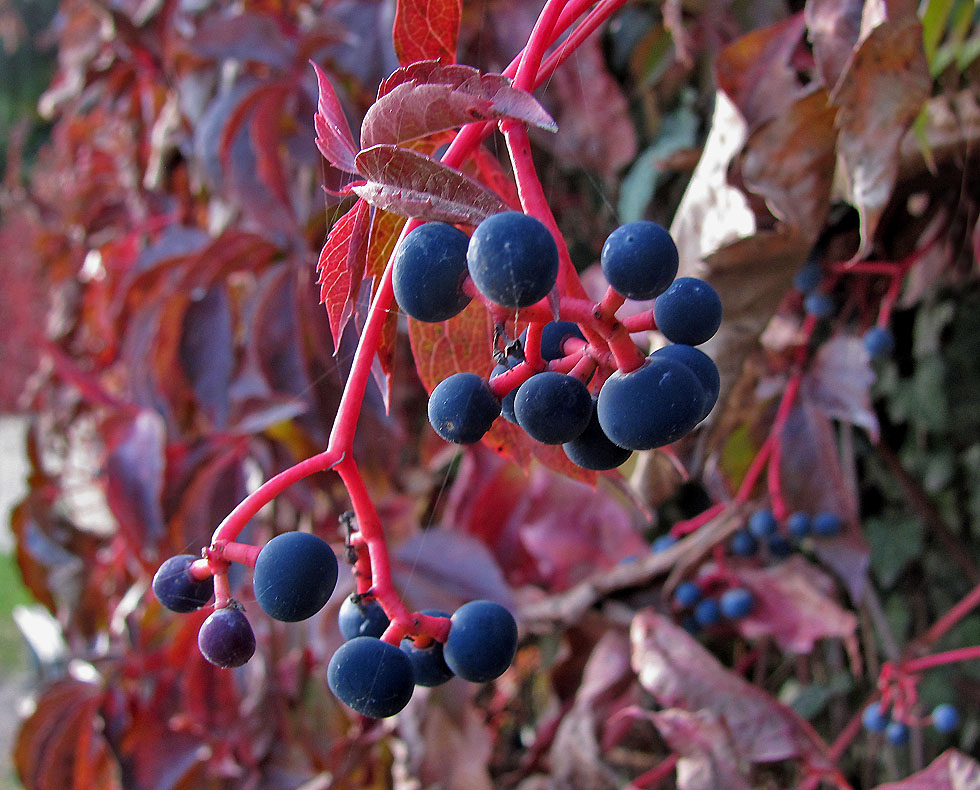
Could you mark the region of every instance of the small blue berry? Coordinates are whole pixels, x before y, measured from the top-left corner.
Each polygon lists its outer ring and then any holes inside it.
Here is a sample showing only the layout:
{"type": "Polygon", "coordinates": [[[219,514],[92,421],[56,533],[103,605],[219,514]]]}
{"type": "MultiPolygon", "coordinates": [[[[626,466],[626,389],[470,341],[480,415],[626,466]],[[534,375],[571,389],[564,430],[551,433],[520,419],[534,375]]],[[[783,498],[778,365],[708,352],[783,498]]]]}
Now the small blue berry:
{"type": "Polygon", "coordinates": [[[698,603],[694,610],[693,615],[696,622],[703,627],[707,627],[715,624],[719,622],[721,618],[721,610],[718,601],[712,598],[706,598],[698,603]]]}
{"type": "Polygon", "coordinates": [[[693,615],[687,615],[681,620],[680,624],[683,629],[693,636],[698,634],[701,630],[701,626],[697,621],[693,615]]]}
{"type": "Polygon", "coordinates": [[[808,261],[796,274],[793,279],[793,286],[799,291],[804,294],[808,294],[813,291],[819,286],[822,279],[822,269],[819,263],[815,261],[808,261]]]}
{"type": "Polygon", "coordinates": [[[771,510],[767,509],[761,509],[754,512],[749,518],[747,527],[750,534],[754,537],[761,540],[776,532],[778,525],[777,521],[771,510]]]}
{"type": "Polygon", "coordinates": [[[651,545],[651,551],[654,553],[659,553],[668,549],[677,543],[677,539],[669,533],[656,538],[651,545]]]}
{"type": "Polygon", "coordinates": [[[693,606],[700,601],[702,594],[700,588],[695,582],[689,581],[679,584],[674,593],[673,599],[676,605],[682,608],[693,606]]]}
{"type": "Polygon", "coordinates": [[[787,530],[791,536],[797,539],[801,539],[806,537],[810,534],[812,527],[810,518],[808,514],[803,512],[794,512],[787,520],[787,530]]]}
{"type": "Polygon", "coordinates": [[[933,725],[938,732],[945,733],[953,732],[959,725],[959,715],[956,707],[948,703],[939,704],[933,711],[932,716],[933,725]]]}
{"type": "Polygon", "coordinates": [[[834,313],[835,309],[835,303],[832,297],[828,294],[818,291],[809,293],[804,300],[804,308],[807,314],[811,315],[817,318],[823,319],[831,317],[834,313]]]}
{"type": "Polygon", "coordinates": [[[750,533],[745,530],[738,530],[733,534],[731,542],[731,552],[737,556],[744,557],[754,556],[758,549],[758,542],[750,533]]]}
{"type": "Polygon", "coordinates": [[[839,534],[843,527],[843,520],[836,514],[828,511],[824,511],[815,515],[812,520],[812,530],[815,535],[822,537],[833,537],[839,534]]]}
{"type": "Polygon", "coordinates": [[[862,721],[865,728],[871,732],[878,733],[884,732],[891,719],[889,710],[882,710],[880,702],[874,702],[866,707],[862,715],[862,721]]]}
{"type": "Polygon", "coordinates": [[[898,721],[890,721],[885,728],[885,738],[892,744],[898,746],[905,745],[909,739],[909,728],[905,723],[898,721]]]}
{"type": "Polygon", "coordinates": [[[792,555],[794,551],[794,547],[783,535],[776,533],[768,537],[767,542],[768,551],[771,557],[779,559],[784,559],[792,555]]]}
{"type": "Polygon", "coordinates": [[[724,592],[720,599],[720,609],[722,614],[729,619],[737,619],[745,617],[750,614],[754,607],[755,603],[754,597],[749,590],[742,588],[733,588],[724,592]]]}
{"type": "Polygon", "coordinates": [[[871,359],[880,359],[889,356],[894,351],[895,345],[894,337],[889,329],[881,327],[873,327],[865,333],[863,340],[863,344],[871,359]]]}

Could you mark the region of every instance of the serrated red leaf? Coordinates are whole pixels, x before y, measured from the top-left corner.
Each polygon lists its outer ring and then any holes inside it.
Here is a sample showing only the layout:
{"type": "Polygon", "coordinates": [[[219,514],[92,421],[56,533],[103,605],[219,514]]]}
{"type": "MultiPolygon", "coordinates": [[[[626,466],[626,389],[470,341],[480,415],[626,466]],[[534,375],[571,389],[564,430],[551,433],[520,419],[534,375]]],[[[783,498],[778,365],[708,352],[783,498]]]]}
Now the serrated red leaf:
{"type": "Polygon", "coordinates": [[[397,0],[393,30],[393,43],[399,62],[403,65],[427,59],[436,59],[444,63],[453,63],[456,59],[456,50],[462,12],[462,0],[397,0]]]}
{"type": "Polygon", "coordinates": [[[874,790],[974,790],[980,786],[980,764],[974,759],[955,749],[949,749],[924,769],[904,779],[879,785],[874,790]]]}
{"type": "Polygon", "coordinates": [[[314,119],[317,146],[325,158],[335,167],[346,172],[355,173],[356,169],[354,161],[358,148],[354,140],[345,114],[335,91],[324,71],[315,62],[310,61],[316,74],[318,86],[318,107],[314,119]]]}
{"type": "Polygon", "coordinates": [[[505,210],[505,206],[498,196],[460,171],[411,150],[390,145],[377,145],[360,152],[356,158],[357,171],[368,180],[366,184],[353,187],[355,193],[376,207],[403,216],[425,220],[476,225],[488,216],[505,210]]]}
{"type": "Polygon", "coordinates": [[[633,666],[643,687],[654,696],[660,706],[690,711],[709,710],[731,733],[734,750],[739,759],[754,762],[770,762],[794,758],[802,759],[814,771],[830,771],[834,766],[827,754],[827,747],[809,725],[791,709],[727,669],[697,641],[670,619],[647,609],[637,614],[632,623],[633,666]]]}
{"type": "Polygon", "coordinates": [[[339,349],[340,339],[351,316],[364,273],[367,255],[367,245],[370,213],[368,203],[359,199],[333,226],[321,251],[317,265],[318,277],[317,283],[320,287],[320,301],[326,308],[335,350],[339,349]]]}
{"type": "Polygon", "coordinates": [[[385,86],[385,92],[366,113],[361,128],[361,141],[364,148],[383,143],[402,143],[458,127],[470,122],[512,118],[552,131],[558,130],[554,120],[530,93],[513,87],[510,79],[498,74],[481,74],[477,70],[459,66],[438,66],[428,71],[425,81],[417,79],[395,82],[401,78],[394,75],[385,86]]]}

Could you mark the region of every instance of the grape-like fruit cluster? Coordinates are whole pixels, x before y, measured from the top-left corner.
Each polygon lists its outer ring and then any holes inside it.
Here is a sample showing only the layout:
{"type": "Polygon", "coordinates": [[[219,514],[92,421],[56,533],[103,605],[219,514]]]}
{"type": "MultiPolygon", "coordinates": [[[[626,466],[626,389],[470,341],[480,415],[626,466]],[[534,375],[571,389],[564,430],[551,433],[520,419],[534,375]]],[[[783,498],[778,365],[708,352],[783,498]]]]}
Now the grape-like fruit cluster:
{"type": "Polygon", "coordinates": [[[755,609],[755,598],[749,590],[741,587],[733,587],[726,590],[718,597],[714,594],[708,595],[697,582],[687,581],[678,585],[674,592],[673,601],[676,609],[689,612],[681,618],[681,622],[688,631],[695,633],[701,629],[716,625],[725,619],[734,620],[746,617],[755,609]]]}
{"type": "MultiPolygon", "coordinates": [[[[883,706],[879,700],[868,705],[862,713],[862,724],[870,732],[877,734],[884,734],[886,740],[897,746],[904,745],[908,743],[910,733],[908,723],[893,718],[891,709],[883,706]]],[[[934,708],[930,717],[932,725],[938,732],[945,734],[955,731],[959,725],[959,713],[954,705],[947,703],[943,703],[934,708]]]]}
{"type": "MultiPolygon", "coordinates": [[[[272,538],[257,554],[253,576],[253,588],[257,602],[273,618],[288,622],[306,619],[317,613],[326,603],[335,588],[338,572],[336,556],[325,541],[309,533],[287,532],[272,538]]],[[[247,662],[254,653],[256,645],[254,634],[240,602],[230,600],[212,613],[200,627],[198,643],[201,653],[211,663],[223,668],[237,667],[247,662]]],[[[204,606],[214,594],[214,579],[209,576],[201,581],[191,575],[191,565],[198,559],[191,555],[178,555],[165,561],[156,572],[152,584],[153,592],[163,605],[175,612],[191,612],[204,606]]]]}
{"type": "MultiPolygon", "coordinates": [[[[436,433],[451,443],[478,443],[501,414],[542,444],[561,445],[574,464],[593,470],[613,469],[626,461],[633,450],[646,450],[672,443],[692,430],[712,409],[719,395],[720,379],[715,363],[696,347],[716,333],[721,321],[721,301],[712,287],[701,279],[677,277],[678,253],[670,234],[655,222],[643,221],[620,226],[606,239],[599,261],[611,288],[626,299],[654,300],[654,321],[671,344],[650,355],[636,370],[601,375],[590,391],[591,372],[574,375],[550,368],[526,373],[506,392],[475,373],[455,373],[438,384],[429,396],[428,417],[436,433]]],[[[541,302],[555,287],[559,266],[557,244],[547,227],[533,217],[514,211],[493,215],[479,224],[469,239],[452,225],[432,222],[420,226],[407,235],[395,256],[392,286],[401,309],[416,320],[432,322],[450,319],[466,307],[474,290],[492,304],[519,310],[541,302]]],[[[558,320],[541,325],[540,354],[546,366],[587,345],[586,334],[574,321],[558,320]]],[[[526,330],[505,361],[499,356],[491,380],[522,364],[526,330]]]]}
{"type": "MultiPolygon", "coordinates": [[[[451,616],[449,633],[445,645],[435,641],[420,645],[407,636],[398,648],[381,640],[379,636],[358,634],[351,637],[339,648],[329,662],[327,675],[329,687],[340,700],[359,713],[376,719],[391,716],[404,708],[412,696],[415,686],[438,686],[457,676],[472,682],[485,682],[498,678],[510,665],[516,651],[518,634],[515,619],[505,607],[491,601],[472,601],[462,606],[451,616]]],[[[436,610],[425,610],[423,614],[436,617],[448,617],[447,613],[436,610]]],[[[346,638],[351,629],[342,630],[346,638]]]]}
{"type": "Polygon", "coordinates": [[[750,515],[744,528],[738,530],[733,534],[728,547],[733,555],[744,557],[750,557],[755,555],[761,546],[765,546],[768,555],[773,558],[785,558],[794,552],[799,542],[807,538],[830,538],[838,536],[843,531],[844,523],[840,515],[829,511],[823,511],[813,514],[797,511],[790,514],[781,525],[769,508],[760,508],[750,515]]]}

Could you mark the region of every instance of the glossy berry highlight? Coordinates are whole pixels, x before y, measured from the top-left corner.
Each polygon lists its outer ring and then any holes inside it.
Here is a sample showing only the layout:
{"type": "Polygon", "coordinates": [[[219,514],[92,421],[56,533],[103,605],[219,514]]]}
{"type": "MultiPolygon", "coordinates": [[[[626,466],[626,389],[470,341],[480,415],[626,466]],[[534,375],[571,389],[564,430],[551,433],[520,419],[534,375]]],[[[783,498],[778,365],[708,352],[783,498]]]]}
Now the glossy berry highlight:
{"type": "Polygon", "coordinates": [[[197,610],[206,604],[214,596],[214,582],[211,576],[200,580],[193,577],[190,572],[191,565],[200,558],[192,555],[177,555],[166,560],[157,571],[152,580],[152,590],[161,604],[172,611],[179,613],[186,613],[197,610]]]}
{"type": "Polygon", "coordinates": [[[301,532],[287,532],[272,538],[258,554],[253,575],[253,587],[256,600],[265,612],[275,619],[287,622],[296,622],[313,616],[326,604],[336,585],[338,574],[338,564],[334,552],[326,542],[313,534],[301,532]]]}
{"type": "Polygon", "coordinates": [[[470,276],[477,289],[491,302],[505,307],[518,308],[530,306],[545,297],[555,284],[559,266],[558,250],[554,239],[545,225],[535,218],[520,212],[509,211],[497,214],[485,219],[475,230],[469,242],[467,253],[467,265],[470,276]]]}
{"type": "Polygon", "coordinates": [[[411,699],[415,684],[411,661],[402,650],[379,639],[367,636],[360,636],[344,643],[333,655],[328,665],[327,674],[328,685],[335,696],[358,713],[373,718],[384,718],[394,715],[403,709],[411,699]]]}
{"type": "Polygon", "coordinates": [[[214,665],[223,668],[232,668],[244,665],[254,655],[256,644],[255,636],[241,606],[236,602],[231,602],[229,606],[214,611],[203,623],[198,633],[198,646],[205,659],[214,665]]]}

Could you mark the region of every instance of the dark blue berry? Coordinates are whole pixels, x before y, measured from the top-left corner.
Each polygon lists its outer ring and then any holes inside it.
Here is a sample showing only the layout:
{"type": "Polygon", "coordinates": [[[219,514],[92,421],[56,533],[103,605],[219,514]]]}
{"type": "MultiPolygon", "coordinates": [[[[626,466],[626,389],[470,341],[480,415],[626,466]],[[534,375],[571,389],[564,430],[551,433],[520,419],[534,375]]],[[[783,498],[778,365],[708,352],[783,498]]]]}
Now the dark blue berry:
{"type": "Polygon", "coordinates": [[[651,543],[651,553],[659,553],[668,549],[677,543],[677,538],[668,533],[657,538],[651,543]]]}
{"type": "Polygon", "coordinates": [[[719,296],[712,286],[706,282],[697,278],[686,277],[676,279],[664,293],[657,297],[654,306],[654,315],[657,327],[671,342],[695,346],[705,342],[715,334],[720,326],[722,317],[722,306],[719,296]]]}
{"type": "Polygon", "coordinates": [[[717,401],[720,390],[720,375],[717,367],[711,358],[699,349],[692,346],[681,344],[671,344],[658,350],[652,354],[651,358],[663,357],[675,359],[689,368],[695,375],[701,384],[704,394],[704,401],[702,419],[708,415],[717,401]]]}
{"type": "MultiPolygon", "coordinates": [[[[514,410],[514,404],[517,392],[520,385],[516,385],[501,400],[501,415],[508,421],[514,424],[518,424],[514,410]]],[[[503,364],[498,364],[493,369],[490,380],[510,370],[510,366],[503,364]]]]}
{"type": "Polygon", "coordinates": [[[585,384],[575,377],[552,371],[545,371],[532,376],[519,387],[515,400],[515,413],[519,425],[534,439],[545,444],[562,444],[580,436],[589,424],[593,411],[593,400],[585,384]]]}
{"type": "Polygon", "coordinates": [[[593,470],[608,470],[618,467],[631,457],[632,452],[613,443],[604,433],[599,422],[595,403],[593,399],[592,416],[585,430],[576,438],[562,445],[564,452],[571,461],[581,467],[593,470]]]}
{"type": "Polygon", "coordinates": [[[565,356],[563,348],[565,341],[571,338],[575,338],[584,341],[585,337],[577,324],[570,321],[552,321],[543,326],[541,336],[541,356],[546,361],[551,361],[559,359],[565,356]]]}
{"type": "Polygon", "coordinates": [[[726,591],[721,595],[719,604],[721,612],[724,616],[730,619],[737,619],[745,617],[751,613],[755,604],[755,600],[751,592],[744,588],[733,588],[726,591]]]}
{"type": "Polygon", "coordinates": [[[712,598],[706,598],[699,602],[694,608],[693,615],[697,623],[703,627],[708,627],[717,624],[721,619],[721,610],[718,601],[712,598]]]}
{"type": "Polygon", "coordinates": [[[700,587],[694,582],[689,581],[679,584],[675,590],[673,598],[676,605],[682,608],[693,606],[701,600],[702,595],[700,587]]]}
{"type": "Polygon", "coordinates": [[[819,263],[815,261],[808,261],[796,274],[793,279],[793,286],[799,291],[804,294],[808,294],[816,289],[820,284],[823,276],[822,269],[819,263]]]}
{"type": "Polygon", "coordinates": [[[678,267],[678,252],[675,244],[667,229],[652,221],[639,221],[622,225],[611,233],[602,248],[600,260],[602,270],[611,287],[621,295],[634,300],[648,300],[657,297],[667,289],[676,275],[678,267]]]}
{"type": "Polygon", "coordinates": [[[392,282],[395,298],[402,311],[419,321],[430,322],[444,321],[460,313],[471,300],[461,289],[467,273],[466,256],[469,240],[466,234],[451,225],[439,222],[429,222],[414,229],[406,236],[395,255],[392,282]]]}
{"type": "Polygon", "coordinates": [[[253,575],[253,588],[257,603],[273,618],[287,622],[304,620],[317,613],[326,603],[335,589],[338,573],[338,566],[335,554],[327,543],[315,535],[298,531],[284,533],[272,538],[258,554],[253,575]]]}
{"type": "Polygon", "coordinates": [[[559,266],[557,246],[550,232],[539,220],[519,212],[506,212],[490,216],[478,226],[470,240],[467,253],[467,264],[470,275],[478,290],[492,302],[507,307],[517,308],[530,306],[547,295],[555,284],[559,266]]]}
{"type": "Polygon", "coordinates": [[[896,721],[890,721],[885,728],[885,738],[892,744],[898,746],[907,744],[909,739],[909,728],[904,722],[896,721]]]}
{"type": "Polygon", "coordinates": [[[863,340],[863,344],[871,359],[879,359],[891,355],[895,347],[895,342],[894,337],[889,329],[881,327],[873,327],[865,333],[863,340]]]}
{"type": "MultiPolygon", "coordinates": [[[[449,680],[454,676],[452,671],[445,662],[443,646],[440,642],[432,641],[428,646],[421,648],[416,646],[410,638],[406,637],[401,642],[400,648],[410,659],[413,669],[415,684],[419,686],[430,687],[441,685],[449,680]]],[[[438,617],[449,617],[449,614],[438,610],[423,610],[422,614],[438,617]]]]}
{"type": "Polygon", "coordinates": [[[769,536],[766,540],[767,549],[771,557],[782,559],[791,556],[794,552],[794,547],[783,535],[776,533],[769,536]]]}
{"type": "Polygon", "coordinates": [[[451,375],[436,386],[431,393],[428,404],[428,415],[430,423],[438,435],[447,441],[459,444],[470,444],[478,442],[485,435],[501,412],[501,401],[497,399],[486,380],[473,373],[463,372],[451,375]]]}
{"type": "Polygon", "coordinates": [[[839,515],[828,511],[824,511],[817,514],[813,517],[811,523],[813,534],[820,537],[833,537],[837,535],[842,531],[843,525],[843,521],[839,515]]]}
{"type": "Polygon", "coordinates": [[[452,615],[449,635],[443,649],[443,654],[447,665],[459,677],[472,682],[486,682],[499,677],[510,665],[516,652],[518,632],[514,618],[505,607],[491,601],[472,601],[462,606],[452,615]]]}
{"type": "Polygon", "coordinates": [[[810,517],[807,513],[797,511],[791,514],[787,520],[787,530],[793,538],[800,539],[807,537],[810,533],[812,529],[812,525],[810,517]]]}
{"type": "Polygon", "coordinates": [[[828,294],[819,291],[815,291],[807,295],[804,301],[804,309],[806,313],[815,317],[823,319],[831,317],[835,311],[835,303],[832,297],[828,294]]]}
{"type": "Polygon", "coordinates": [[[890,710],[882,710],[880,702],[873,702],[864,709],[862,716],[862,722],[865,728],[871,732],[878,733],[883,733],[891,720],[890,710]]]}
{"type": "Polygon", "coordinates": [[[932,713],[932,722],[934,727],[938,732],[945,733],[949,733],[955,731],[959,725],[959,715],[956,707],[948,703],[943,703],[935,707],[932,713]]]}
{"type": "Polygon", "coordinates": [[[602,429],[613,443],[631,450],[646,450],[667,445],[681,438],[694,428],[704,413],[704,391],[696,375],[685,365],[673,359],[651,356],[641,367],[628,373],[616,372],[605,381],[598,395],[597,413],[602,429]]]}
{"type": "Polygon", "coordinates": [[[231,668],[243,665],[254,655],[256,643],[253,631],[240,605],[236,602],[231,602],[228,606],[214,611],[204,622],[199,630],[198,643],[201,654],[211,663],[221,668],[231,668]]]}
{"type": "Polygon", "coordinates": [[[358,636],[370,636],[379,638],[383,635],[389,624],[389,619],[380,604],[373,598],[361,598],[357,600],[355,596],[349,596],[342,602],[338,615],[338,621],[339,629],[345,640],[353,639],[358,636]]]}
{"type": "Polygon", "coordinates": [[[399,648],[373,637],[361,636],[345,642],[333,655],[328,665],[327,674],[328,685],[333,693],[344,703],[362,715],[374,718],[381,718],[394,715],[403,709],[411,699],[415,683],[412,664],[408,656],[399,648]]]}
{"type": "Polygon", "coordinates": [[[778,523],[772,511],[768,509],[761,509],[752,513],[748,521],[747,527],[749,532],[756,538],[760,540],[764,539],[776,532],[778,527],[778,523]]]}
{"type": "Polygon", "coordinates": [[[747,530],[738,530],[733,535],[731,541],[731,552],[737,556],[744,557],[754,556],[758,549],[758,542],[747,530]]]}
{"type": "Polygon", "coordinates": [[[214,593],[213,576],[198,580],[190,575],[190,566],[201,557],[190,555],[179,555],[167,559],[160,567],[152,579],[152,589],[158,600],[167,608],[174,612],[185,613],[201,608],[211,599],[214,593]]]}

